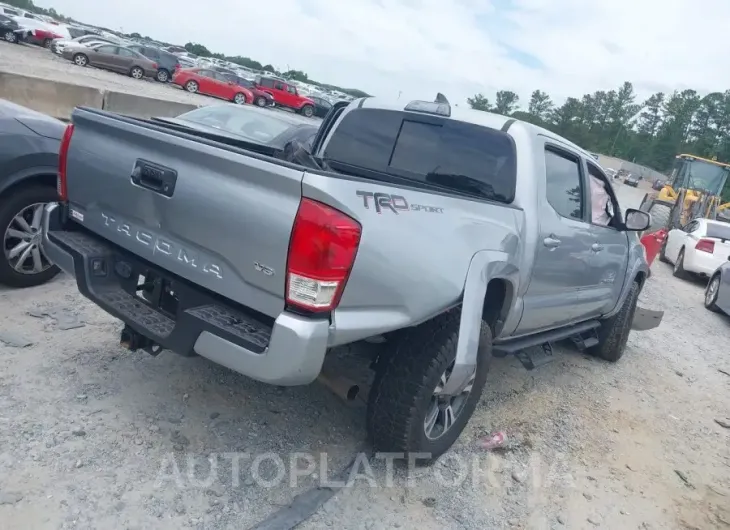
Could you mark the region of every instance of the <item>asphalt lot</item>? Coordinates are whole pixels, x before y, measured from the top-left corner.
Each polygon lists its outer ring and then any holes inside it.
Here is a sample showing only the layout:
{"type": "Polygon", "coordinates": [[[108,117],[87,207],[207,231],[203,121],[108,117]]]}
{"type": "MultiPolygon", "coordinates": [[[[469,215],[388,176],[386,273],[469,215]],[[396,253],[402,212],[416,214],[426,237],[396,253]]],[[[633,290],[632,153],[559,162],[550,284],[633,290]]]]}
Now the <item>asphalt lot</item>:
{"type": "MultiPolygon", "coordinates": [[[[20,291],[0,289],[0,331],[13,333],[25,346],[0,343],[0,529],[116,528],[205,529],[248,528],[287,505],[296,494],[328,480],[363,446],[364,406],[343,404],[321,385],[284,389],[256,383],[200,358],[184,358],[166,351],[156,357],[118,347],[119,324],[81,296],[70,278],[61,276],[47,285],[20,291]]],[[[726,528],[730,521],[730,437],[714,420],[730,416],[730,371],[727,347],[729,318],[707,312],[702,305],[702,283],[673,279],[669,266],[656,262],[642,296],[641,305],[666,311],[661,328],[630,336],[626,356],[613,366],[561,345],[556,360],[534,372],[526,372],[514,358],[495,361],[482,402],[455,448],[431,469],[420,471],[408,484],[403,469],[388,483],[389,470],[382,459],[361,465],[358,476],[300,527],[313,530],[328,527],[348,529],[419,528],[423,529],[586,528],[633,529],[726,528]],[[509,437],[505,451],[490,454],[479,447],[479,440],[500,429],[509,437]]],[[[22,47],[19,53],[31,58],[23,66],[29,75],[77,77],[77,67],[44,57],[50,52],[22,47]]],[[[138,93],[139,82],[114,74],[84,68],[84,83],[125,83],[138,93]]],[[[616,185],[623,206],[637,206],[646,190],[616,185]]],[[[335,362],[361,359],[353,349],[340,351],[335,362]]],[[[0,48],[0,69],[8,70],[4,44],[0,48]]],[[[149,89],[175,93],[175,89],[148,82],[149,89]]]]}

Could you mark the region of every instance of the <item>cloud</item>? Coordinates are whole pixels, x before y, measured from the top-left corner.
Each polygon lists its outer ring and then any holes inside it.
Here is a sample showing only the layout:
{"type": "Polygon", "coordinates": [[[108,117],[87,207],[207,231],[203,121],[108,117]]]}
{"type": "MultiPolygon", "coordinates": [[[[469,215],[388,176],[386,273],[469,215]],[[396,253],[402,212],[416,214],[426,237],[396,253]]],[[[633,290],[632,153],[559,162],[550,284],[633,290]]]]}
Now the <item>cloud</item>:
{"type": "Polygon", "coordinates": [[[109,2],[78,0],[41,0],[36,3],[86,22],[143,34],[174,43],[198,42],[219,53],[247,56],[282,69],[293,68],[304,70],[316,80],[364,90],[374,94],[408,99],[433,97],[438,90],[456,102],[481,91],[491,99],[497,89],[510,89],[518,93],[524,106],[533,89],[545,90],[558,100],[594,91],[616,88],[625,80],[633,81],[642,98],[650,95],[649,87],[683,88],[689,86],[703,92],[730,89],[730,72],[726,67],[725,31],[730,23],[730,3],[726,0],[664,0],[660,3],[638,0],[282,0],[271,2],[156,0],[129,0],[109,2]]]}

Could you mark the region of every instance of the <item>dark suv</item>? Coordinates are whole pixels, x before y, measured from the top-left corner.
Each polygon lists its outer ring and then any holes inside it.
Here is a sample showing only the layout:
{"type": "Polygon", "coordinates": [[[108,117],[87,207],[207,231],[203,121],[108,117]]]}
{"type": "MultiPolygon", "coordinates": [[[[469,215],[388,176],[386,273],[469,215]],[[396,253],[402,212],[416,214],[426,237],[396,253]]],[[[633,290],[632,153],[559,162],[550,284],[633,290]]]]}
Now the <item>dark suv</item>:
{"type": "Polygon", "coordinates": [[[138,44],[133,44],[126,47],[139,53],[157,63],[158,67],[156,78],[160,83],[166,83],[170,81],[174,73],[180,66],[178,58],[173,54],[152,46],[146,46],[138,44]]]}
{"type": "Polygon", "coordinates": [[[19,24],[14,20],[7,16],[0,14],[0,38],[12,43],[18,43],[18,35],[16,32],[19,28],[19,24]]]}

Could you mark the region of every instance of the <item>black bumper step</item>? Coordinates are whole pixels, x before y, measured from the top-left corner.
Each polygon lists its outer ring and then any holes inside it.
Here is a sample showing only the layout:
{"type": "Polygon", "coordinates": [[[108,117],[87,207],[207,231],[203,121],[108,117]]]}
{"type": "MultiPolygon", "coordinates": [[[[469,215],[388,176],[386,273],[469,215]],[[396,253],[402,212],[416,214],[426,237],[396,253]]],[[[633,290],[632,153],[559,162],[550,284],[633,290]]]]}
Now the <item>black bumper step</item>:
{"type": "Polygon", "coordinates": [[[121,320],[137,332],[163,347],[184,355],[193,355],[195,342],[202,332],[207,331],[255,353],[264,353],[269,344],[273,326],[273,319],[242,307],[153,265],[121,248],[85,231],[71,231],[59,230],[48,232],[49,241],[61,247],[73,257],[76,280],[81,293],[112,315],[121,320]],[[177,301],[175,314],[169,314],[137,295],[140,275],[151,275],[173,286],[177,301]]]}

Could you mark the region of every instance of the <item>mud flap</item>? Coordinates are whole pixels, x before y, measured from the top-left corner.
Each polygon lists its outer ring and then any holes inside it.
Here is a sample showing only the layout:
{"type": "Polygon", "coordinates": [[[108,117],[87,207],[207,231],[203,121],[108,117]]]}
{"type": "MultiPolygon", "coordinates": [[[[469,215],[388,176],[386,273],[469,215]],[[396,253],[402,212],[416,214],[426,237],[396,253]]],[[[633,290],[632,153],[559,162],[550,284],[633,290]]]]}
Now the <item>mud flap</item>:
{"type": "Polygon", "coordinates": [[[653,329],[659,326],[662,320],[664,313],[663,311],[658,311],[647,309],[637,306],[635,310],[634,316],[631,327],[632,330],[643,331],[653,329]]]}

